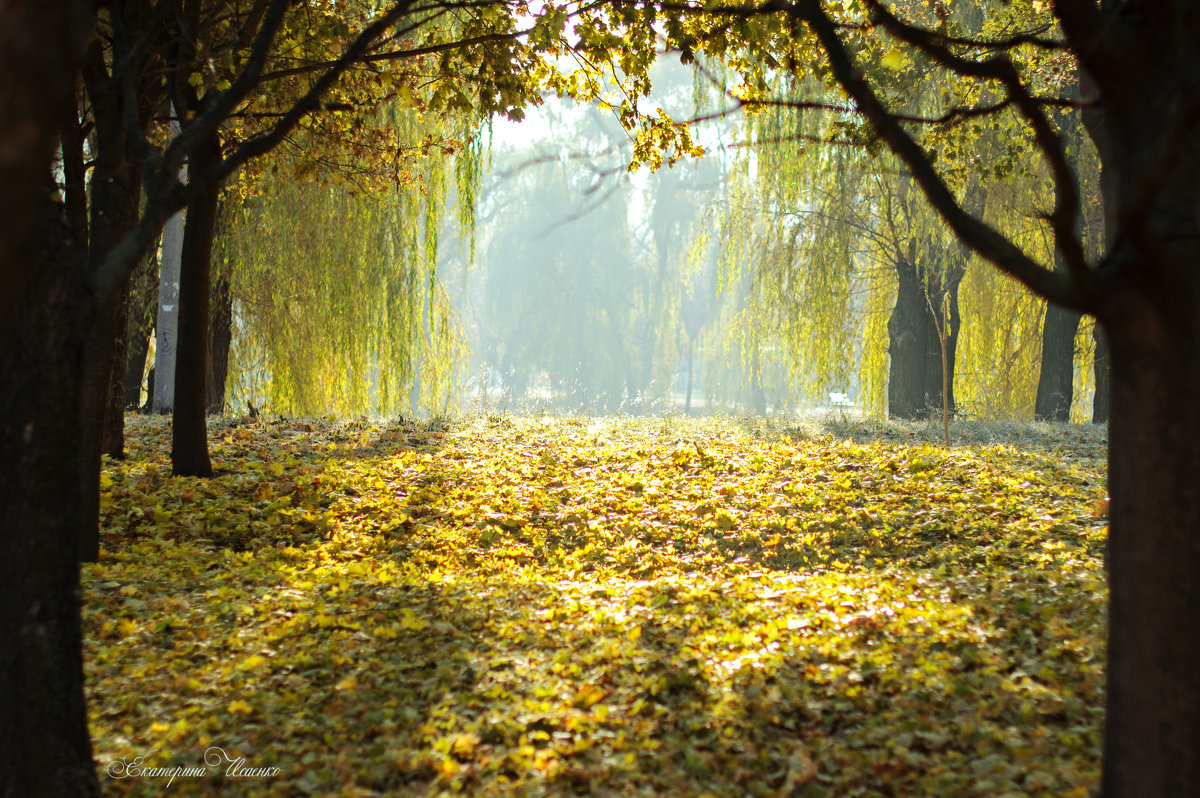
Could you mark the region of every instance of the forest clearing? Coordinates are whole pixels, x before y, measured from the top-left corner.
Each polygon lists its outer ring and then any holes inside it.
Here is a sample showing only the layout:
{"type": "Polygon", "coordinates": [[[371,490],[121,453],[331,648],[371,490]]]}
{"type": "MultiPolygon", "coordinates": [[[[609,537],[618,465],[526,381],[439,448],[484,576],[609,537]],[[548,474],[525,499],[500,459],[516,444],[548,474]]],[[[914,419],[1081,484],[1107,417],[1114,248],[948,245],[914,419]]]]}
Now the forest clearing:
{"type": "Polygon", "coordinates": [[[1200,798],[1200,47],[1200,3],[1117,0],[778,0],[759,3],[555,0],[0,0],[0,798],[99,798],[102,793],[228,795],[1070,796],[1200,798]]]}
{"type": "Polygon", "coordinates": [[[1099,427],[954,422],[952,447],[940,446],[941,424],[771,421],[760,419],[481,417],[456,423],[225,419],[212,424],[213,480],[170,476],[169,427],[162,419],[130,417],[127,461],[107,461],[102,475],[102,561],[84,566],[84,642],[91,731],[106,793],[165,794],[169,776],[149,777],[136,768],[200,768],[171,781],[177,795],[581,795],[614,796],[1092,795],[1099,783],[1104,677],[1105,434],[1099,427]],[[243,758],[250,777],[227,773],[236,758],[243,758]],[[214,746],[225,758],[203,766],[214,746]]]}

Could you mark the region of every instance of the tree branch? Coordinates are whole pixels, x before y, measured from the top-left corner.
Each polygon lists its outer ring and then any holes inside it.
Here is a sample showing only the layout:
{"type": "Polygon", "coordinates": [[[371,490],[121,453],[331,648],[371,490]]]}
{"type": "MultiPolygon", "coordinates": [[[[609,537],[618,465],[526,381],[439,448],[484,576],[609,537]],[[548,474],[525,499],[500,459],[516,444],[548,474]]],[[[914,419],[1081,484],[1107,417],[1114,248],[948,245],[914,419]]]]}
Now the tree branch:
{"type": "Polygon", "coordinates": [[[1031,126],[1039,149],[1052,170],[1055,188],[1055,207],[1049,219],[1055,234],[1055,245],[1086,303],[1093,307],[1099,304],[1101,291],[1098,280],[1089,267],[1075,225],[1080,206],[1079,193],[1076,175],[1069,165],[1061,138],[1037,101],[1024,85],[1014,64],[1007,54],[1000,54],[980,62],[958,56],[941,44],[930,32],[902,21],[878,0],[866,0],[867,6],[888,33],[918,49],[934,60],[957,74],[996,80],[1003,85],[1011,102],[1031,126]]]}
{"type": "Polygon", "coordinates": [[[1066,275],[1044,268],[991,226],[967,213],[934,168],[928,156],[886,108],[855,65],[853,59],[818,0],[799,0],[794,11],[813,30],[826,53],[835,78],[889,147],[906,165],[928,200],[957,236],[983,257],[1043,297],[1067,307],[1090,313],[1093,307],[1081,294],[1076,284],[1066,275]]]}
{"type": "Polygon", "coordinates": [[[211,135],[257,84],[270,49],[290,0],[270,0],[245,68],[226,91],[217,95],[205,111],[183,129],[155,162],[153,175],[146,185],[147,202],[142,215],[134,229],[106,256],[103,264],[90,275],[89,285],[101,297],[107,296],[136,265],[138,259],[152,243],[169,217],[184,206],[203,188],[224,179],[249,160],[268,152],[280,143],[306,114],[319,108],[321,98],[351,65],[356,62],[385,31],[410,11],[413,0],[402,0],[360,33],[342,56],[272,128],[269,132],[244,143],[214,168],[203,173],[192,173],[187,187],[180,184],[177,175],[185,157],[207,135],[211,135]]]}

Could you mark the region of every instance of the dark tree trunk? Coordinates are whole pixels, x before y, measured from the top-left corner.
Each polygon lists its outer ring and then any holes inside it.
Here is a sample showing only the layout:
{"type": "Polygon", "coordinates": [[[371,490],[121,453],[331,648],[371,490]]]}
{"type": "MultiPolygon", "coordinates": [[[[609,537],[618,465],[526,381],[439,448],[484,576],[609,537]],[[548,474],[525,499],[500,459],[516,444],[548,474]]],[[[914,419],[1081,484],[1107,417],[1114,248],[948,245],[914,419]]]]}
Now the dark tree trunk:
{"type": "MultiPolygon", "coordinates": [[[[229,351],[232,337],[232,294],[229,274],[225,272],[220,275],[214,283],[210,316],[209,339],[209,358],[208,377],[206,383],[207,409],[210,414],[224,414],[229,351]]],[[[419,373],[414,382],[419,383],[419,373]]]]}
{"type": "MultiPolygon", "coordinates": [[[[1107,702],[1103,790],[1104,796],[1154,796],[1160,798],[1200,795],[1200,581],[1200,423],[1196,409],[1200,404],[1200,329],[1197,325],[1195,302],[1200,293],[1200,281],[1193,277],[1192,286],[1126,307],[1108,322],[1112,375],[1109,457],[1110,527],[1106,558],[1110,591],[1108,627],[1107,702]]],[[[1200,261],[1199,251],[1188,262],[1200,261]]]]}
{"type": "MultiPolygon", "coordinates": [[[[175,401],[173,419],[172,460],[173,474],[208,477],[213,473],[207,447],[206,390],[211,255],[219,200],[220,187],[213,183],[203,187],[189,204],[184,236],[180,283],[178,344],[175,380],[175,401]]],[[[190,171],[194,178],[204,174],[220,161],[221,151],[219,136],[215,133],[199,144],[192,155],[190,171]]]]}
{"type": "MultiPolygon", "coordinates": [[[[83,369],[82,424],[79,446],[83,458],[80,514],[81,554],[88,561],[99,557],[98,523],[100,454],[123,458],[123,380],[126,362],[124,347],[129,279],[96,309],[87,340],[83,369]]],[[[96,156],[91,184],[88,251],[88,271],[95,271],[118,242],[133,229],[139,216],[141,185],[136,146],[127,132],[125,100],[119,78],[110,74],[99,40],[92,40],[84,60],[83,77],[95,124],[96,156]]],[[[148,116],[144,109],[137,109],[140,118],[148,116]]]]}
{"type": "MultiPolygon", "coordinates": [[[[1073,402],[1075,338],[1082,317],[1079,313],[1051,305],[1047,309],[1043,322],[1041,359],[1038,386],[1035,401],[1035,418],[1042,421],[1069,422],[1071,407],[1073,402]]],[[[1071,110],[1058,113],[1061,134],[1068,143],[1066,158],[1068,167],[1078,184],[1079,167],[1078,163],[1082,134],[1078,111],[1071,110]]],[[[1075,235],[1082,237],[1083,225],[1082,206],[1076,214],[1075,235]]],[[[1055,270],[1065,272],[1067,268],[1060,251],[1055,252],[1055,270]]],[[[1079,88],[1077,83],[1069,95],[1074,99],[1079,99],[1079,88]]]]}
{"type": "Polygon", "coordinates": [[[82,240],[83,210],[76,130],[67,135],[69,223],[58,212],[48,231],[51,163],[60,132],[77,124],[75,86],[79,54],[91,21],[90,3],[14,0],[4,3],[0,33],[0,245],[0,795],[6,798],[99,796],[99,788],[89,739],[83,685],[79,588],[80,382],[86,299],[81,281],[85,257],[82,240]]]}
{"type": "Polygon", "coordinates": [[[22,310],[0,358],[0,560],[0,796],[99,796],[88,730],[83,685],[79,581],[79,518],[84,454],[78,444],[83,420],[79,412],[87,301],[83,283],[84,247],[59,219],[20,299],[22,310]]]}
{"type": "Polygon", "coordinates": [[[1035,418],[1042,421],[1068,422],[1073,401],[1075,336],[1082,317],[1077,313],[1052,305],[1047,308],[1043,325],[1041,366],[1035,404],[1035,418]]]}
{"type": "Polygon", "coordinates": [[[1094,381],[1095,389],[1093,401],[1092,424],[1105,424],[1109,419],[1111,389],[1109,352],[1106,337],[1101,325],[1097,324],[1094,330],[1094,381]]]}
{"type": "Polygon", "coordinates": [[[888,390],[889,416],[893,418],[924,419],[942,408],[942,356],[938,329],[944,325],[947,332],[946,351],[949,374],[948,407],[954,412],[953,376],[960,321],[957,298],[957,289],[962,276],[961,269],[946,276],[944,290],[949,292],[949,319],[944,319],[942,277],[938,274],[923,274],[912,257],[899,257],[895,264],[898,280],[897,300],[888,323],[890,360],[888,390]]]}
{"type": "Polygon", "coordinates": [[[157,299],[158,273],[157,258],[153,252],[141,262],[135,273],[129,306],[128,351],[123,390],[125,410],[137,410],[140,406],[150,340],[154,329],[154,321],[157,299]]]}
{"type": "Polygon", "coordinates": [[[888,395],[889,417],[907,419],[922,418],[928,414],[925,371],[930,347],[928,315],[923,288],[915,266],[909,259],[899,258],[895,264],[899,282],[896,302],[888,323],[890,361],[889,366],[888,395]]]}

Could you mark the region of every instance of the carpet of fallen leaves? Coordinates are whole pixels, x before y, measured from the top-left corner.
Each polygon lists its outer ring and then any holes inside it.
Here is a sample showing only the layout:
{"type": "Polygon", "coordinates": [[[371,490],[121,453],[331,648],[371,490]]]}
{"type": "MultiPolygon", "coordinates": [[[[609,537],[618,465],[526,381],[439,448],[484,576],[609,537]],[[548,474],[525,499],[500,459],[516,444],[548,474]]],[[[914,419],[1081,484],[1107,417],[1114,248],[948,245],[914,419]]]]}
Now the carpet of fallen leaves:
{"type": "Polygon", "coordinates": [[[248,795],[939,796],[1085,796],[1096,792],[1101,744],[1105,586],[1101,563],[1105,532],[1103,433],[1078,427],[1028,427],[1005,438],[960,427],[949,450],[896,426],[851,424],[792,429],[745,420],[502,418],[448,425],[405,422],[222,421],[211,426],[214,480],[170,477],[168,425],[131,417],[127,461],[106,463],[102,479],[103,560],[84,569],[86,671],[97,764],[110,794],[248,795]],[[213,748],[264,772],[232,771],[213,748]],[[173,779],[144,768],[193,768],[173,779]]]}

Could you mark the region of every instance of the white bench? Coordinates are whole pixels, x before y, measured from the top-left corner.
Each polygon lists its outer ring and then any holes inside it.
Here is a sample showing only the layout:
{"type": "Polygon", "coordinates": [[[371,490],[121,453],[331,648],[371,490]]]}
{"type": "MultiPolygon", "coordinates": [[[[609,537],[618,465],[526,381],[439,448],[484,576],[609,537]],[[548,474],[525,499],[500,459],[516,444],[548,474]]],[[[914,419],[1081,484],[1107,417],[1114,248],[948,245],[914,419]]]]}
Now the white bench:
{"type": "Polygon", "coordinates": [[[846,409],[852,407],[852,403],[848,394],[844,392],[829,392],[829,402],[832,407],[840,409],[846,409]]]}

